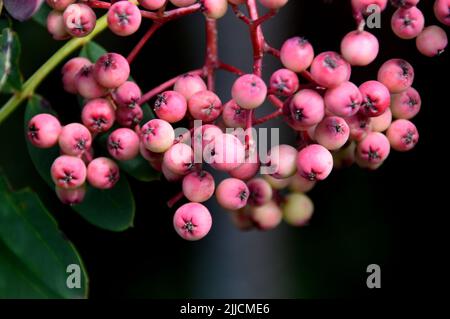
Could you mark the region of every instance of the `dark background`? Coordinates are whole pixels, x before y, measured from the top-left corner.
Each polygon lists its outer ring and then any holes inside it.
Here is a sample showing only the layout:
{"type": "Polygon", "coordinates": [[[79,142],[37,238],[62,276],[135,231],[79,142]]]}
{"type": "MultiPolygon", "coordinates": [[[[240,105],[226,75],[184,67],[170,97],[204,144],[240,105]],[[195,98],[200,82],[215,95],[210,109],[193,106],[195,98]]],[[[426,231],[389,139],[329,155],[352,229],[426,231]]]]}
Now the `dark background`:
{"type": "MultiPolygon", "coordinates": [[[[54,214],[62,230],[78,249],[85,263],[90,279],[90,298],[178,297],[223,298],[279,298],[390,297],[432,295],[446,273],[443,244],[448,238],[444,220],[449,211],[443,192],[448,190],[446,179],[449,93],[448,77],[449,63],[448,52],[434,60],[422,56],[416,51],[414,41],[404,41],[395,37],[388,24],[394,9],[390,8],[383,13],[382,29],[372,31],[380,41],[381,49],[379,57],[369,68],[354,68],[351,80],[358,84],[375,77],[378,67],[387,59],[401,57],[409,61],[416,70],[415,88],[422,94],[423,105],[421,113],[413,120],[420,132],[420,141],[416,149],[408,153],[393,153],[379,171],[369,172],[355,167],[335,172],[311,192],[316,208],[311,224],[307,228],[298,229],[283,225],[273,231],[243,233],[235,229],[226,213],[219,209],[213,200],[209,203],[214,220],[213,228],[207,238],[195,243],[185,242],[177,236],[172,227],[173,210],[167,209],[164,202],[178,191],[177,187],[163,182],[141,183],[131,179],[137,205],[135,227],[122,233],[113,233],[91,226],[69,208],[59,204],[53,192],[40,180],[29,159],[22,133],[23,108],[17,111],[0,129],[1,153],[0,164],[17,188],[31,184],[54,214]],[[370,290],[366,287],[366,266],[373,263],[380,264],[382,271],[382,289],[370,290]]],[[[150,41],[132,67],[132,75],[144,91],[174,76],[202,65],[204,48],[203,18],[196,15],[167,25],[150,41]]],[[[354,28],[349,1],[307,1],[291,0],[286,8],[264,27],[268,42],[278,48],[288,36],[302,35],[310,39],[316,51],[338,50],[340,41],[345,34],[354,28]]],[[[220,53],[225,61],[250,71],[251,52],[246,29],[229,11],[227,16],[219,22],[220,53]]],[[[22,68],[27,78],[61,44],[55,42],[32,22],[15,26],[21,37],[23,47],[22,68]]],[[[63,92],[59,72],[55,70],[37,91],[49,100],[65,122],[80,120],[76,98],[63,92]]],[[[97,40],[109,50],[128,54],[144,29],[137,34],[124,40],[105,32],[97,40]]],[[[219,72],[218,90],[223,101],[228,99],[233,77],[219,72]]],[[[431,9],[433,1],[421,1],[420,7],[424,12],[428,25],[437,23],[431,9]]],[[[269,69],[279,67],[276,61],[267,57],[269,69]]]]}

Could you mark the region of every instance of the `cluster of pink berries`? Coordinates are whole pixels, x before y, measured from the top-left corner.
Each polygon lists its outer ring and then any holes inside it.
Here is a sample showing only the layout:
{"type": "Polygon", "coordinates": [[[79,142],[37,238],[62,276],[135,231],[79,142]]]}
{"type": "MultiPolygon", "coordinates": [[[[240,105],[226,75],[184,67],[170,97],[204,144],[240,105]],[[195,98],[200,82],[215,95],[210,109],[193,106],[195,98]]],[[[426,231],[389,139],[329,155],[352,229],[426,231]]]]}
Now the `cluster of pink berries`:
{"type": "MultiPolygon", "coordinates": [[[[202,203],[215,196],[220,205],[231,212],[236,225],[242,229],[256,228],[267,230],[276,227],[283,219],[291,225],[300,226],[307,224],[313,214],[314,204],[306,194],[319,181],[326,179],[333,169],[354,164],[373,170],[382,165],[392,150],[409,152],[417,143],[420,135],[411,120],[421,109],[421,97],[413,87],[414,69],[407,61],[397,58],[386,61],[379,69],[377,78],[358,85],[350,82],[352,67],[368,65],[376,59],[379,49],[378,39],[360,27],[343,38],[340,52],[328,51],[316,54],[311,43],[303,37],[289,38],[279,50],[259,45],[264,40],[253,25],[259,19],[248,22],[253,36],[255,49],[266,50],[279,58],[283,67],[272,74],[267,84],[262,78],[258,58],[255,58],[254,73],[247,74],[231,66],[221,67],[238,75],[231,89],[232,99],[224,104],[204,80],[211,75],[205,68],[182,75],[163,85],[161,90],[142,95],[139,86],[128,80],[130,75],[129,61],[119,54],[107,52],[94,64],[84,58],[73,58],[63,68],[63,83],[66,91],[79,95],[87,101],[82,112],[82,124],[74,123],[62,126],[54,116],[47,114],[36,115],[29,123],[28,137],[35,146],[46,149],[59,143],[62,155],[54,161],[51,172],[59,196],[65,203],[76,204],[83,200],[86,180],[93,187],[104,189],[112,188],[119,178],[119,168],[115,161],[127,161],[141,155],[170,182],[180,182],[182,191],[171,204],[183,197],[190,201],[176,210],[173,221],[176,230],[183,239],[197,240],[207,235],[212,225],[212,215],[202,203]],[[298,134],[298,147],[284,144],[274,146],[265,154],[259,155],[251,127],[280,116],[298,134]],[[98,134],[108,134],[107,147],[112,159],[102,157],[93,159],[92,142],[98,134]],[[144,123],[141,105],[153,98],[156,118],[144,123]],[[275,107],[275,112],[257,120],[253,111],[269,100],[275,107]],[[204,168],[205,163],[214,169],[227,173],[228,177],[216,185],[213,175],[204,168]],[[174,128],[181,121],[188,121],[191,129],[177,135],[174,128]],[[193,121],[201,121],[203,125],[195,126],[193,121]],[[289,187],[289,195],[281,191],[289,187]]],[[[113,32],[122,36],[131,34],[139,28],[142,12],[136,5],[128,1],[117,1],[112,4],[96,1],[75,4],[69,0],[47,0],[55,10],[65,10],[64,14],[53,11],[51,15],[61,14],[61,23],[70,35],[83,36],[89,33],[95,24],[89,3],[108,9],[108,25],[113,32]],[[70,12],[77,12],[83,23],[70,30],[70,12]]],[[[391,1],[399,8],[392,20],[393,31],[405,38],[416,36],[419,50],[430,57],[441,53],[446,45],[440,32],[423,30],[423,19],[415,6],[419,1],[391,1]]],[[[198,8],[210,19],[224,16],[229,2],[240,19],[248,19],[239,10],[239,5],[246,4],[254,17],[256,8],[254,0],[203,0],[198,8]]],[[[376,0],[351,0],[356,12],[364,13],[369,5],[376,4],[383,10],[388,1],[376,0]]],[[[439,20],[448,25],[449,1],[436,0],[435,11],[439,20]]],[[[285,0],[258,0],[270,12],[263,19],[270,17],[289,1],[285,0]]],[[[140,5],[147,10],[160,10],[168,4],[165,0],[141,0],[140,5]]],[[[197,6],[196,0],[169,0],[176,7],[197,6]]],[[[221,64],[217,63],[212,66],[218,69],[221,64]]]]}

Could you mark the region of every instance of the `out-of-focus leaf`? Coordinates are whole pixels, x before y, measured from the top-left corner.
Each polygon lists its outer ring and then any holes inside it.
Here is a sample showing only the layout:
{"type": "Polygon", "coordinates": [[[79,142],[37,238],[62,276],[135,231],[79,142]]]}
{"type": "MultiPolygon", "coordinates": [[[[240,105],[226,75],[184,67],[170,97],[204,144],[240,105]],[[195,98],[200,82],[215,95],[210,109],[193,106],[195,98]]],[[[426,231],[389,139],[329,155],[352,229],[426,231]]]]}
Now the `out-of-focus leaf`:
{"type": "Polygon", "coordinates": [[[65,238],[58,228],[56,222],[45,208],[37,195],[28,188],[17,192],[12,192],[0,171],[0,298],[86,298],[88,291],[88,278],[81,259],[72,243],[65,238]],[[67,284],[69,274],[67,270],[69,265],[76,265],[80,268],[80,288],[69,288],[67,284]]]}
{"type": "Polygon", "coordinates": [[[40,8],[33,16],[33,20],[43,27],[47,28],[47,18],[52,9],[45,3],[40,7],[40,8]]]}
{"type": "Polygon", "coordinates": [[[15,91],[20,91],[22,84],[22,80],[19,68],[20,47],[20,43],[17,34],[9,28],[4,28],[0,37],[0,92],[4,92],[11,93],[15,91]]]}
{"type": "Polygon", "coordinates": [[[32,17],[39,9],[43,2],[43,0],[3,0],[5,8],[12,17],[17,20],[22,21],[26,20],[32,17]]]}

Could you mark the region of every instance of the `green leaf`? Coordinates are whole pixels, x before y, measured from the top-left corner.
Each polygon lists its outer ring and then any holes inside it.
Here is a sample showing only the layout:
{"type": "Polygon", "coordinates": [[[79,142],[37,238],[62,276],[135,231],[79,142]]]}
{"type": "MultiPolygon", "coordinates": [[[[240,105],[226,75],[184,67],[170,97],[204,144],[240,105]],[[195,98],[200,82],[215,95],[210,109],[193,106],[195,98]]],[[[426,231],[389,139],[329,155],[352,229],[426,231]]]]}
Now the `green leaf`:
{"type": "Polygon", "coordinates": [[[13,93],[21,90],[22,83],[22,78],[19,69],[20,43],[17,34],[9,28],[4,28],[0,37],[0,92],[13,93]]]}
{"type": "MultiPolygon", "coordinates": [[[[103,229],[114,231],[122,231],[132,226],[135,213],[135,202],[128,182],[123,175],[113,189],[109,190],[100,190],[88,186],[86,196],[84,202],[79,205],[73,206],[73,209],[89,222],[103,229]]],[[[54,184],[51,179],[50,173],[50,169],[53,162],[59,155],[59,149],[56,147],[49,149],[39,149],[33,146],[27,139],[27,147],[31,158],[38,172],[50,187],[54,188],[54,184]]],[[[48,103],[39,96],[35,95],[30,100],[27,106],[25,114],[25,126],[34,115],[42,113],[53,113],[48,103]]]]}
{"type": "Polygon", "coordinates": [[[45,2],[40,8],[36,14],[31,18],[40,25],[45,28],[47,28],[47,18],[49,14],[52,10],[45,2]]]}
{"type": "Polygon", "coordinates": [[[16,192],[12,192],[2,174],[0,174],[0,298],[86,298],[88,293],[88,278],[81,259],[72,243],[65,238],[58,228],[56,222],[45,208],[37,195],[31,189],[26,189],[16,192]],[[67,285],[68,275],[67,269],[68,265],[78,265],[80,269],[80,288],[70,289],[67,285]]]}
{"type": "Polygon", "coordinates": [[[94,41],[91,41],[85,44],[80,52],[80,56],[89,59],[90,61],[94,63],[103,55],[108,52],[105,49],[94,41]]]}

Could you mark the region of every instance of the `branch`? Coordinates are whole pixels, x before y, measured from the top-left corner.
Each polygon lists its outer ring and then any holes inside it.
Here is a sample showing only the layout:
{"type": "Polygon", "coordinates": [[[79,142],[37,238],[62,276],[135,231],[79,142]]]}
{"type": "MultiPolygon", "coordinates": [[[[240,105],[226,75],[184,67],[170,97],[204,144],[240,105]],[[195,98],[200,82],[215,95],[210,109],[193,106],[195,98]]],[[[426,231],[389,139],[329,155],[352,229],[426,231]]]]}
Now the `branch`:
{"type": "Polygon", "coordinates": [[[153,35],[153,34],[163,25],[155,21],[146,33],[141,39],[130,53],[127,58],[129,64],[131,64],[147,42],[153,35]]]}

